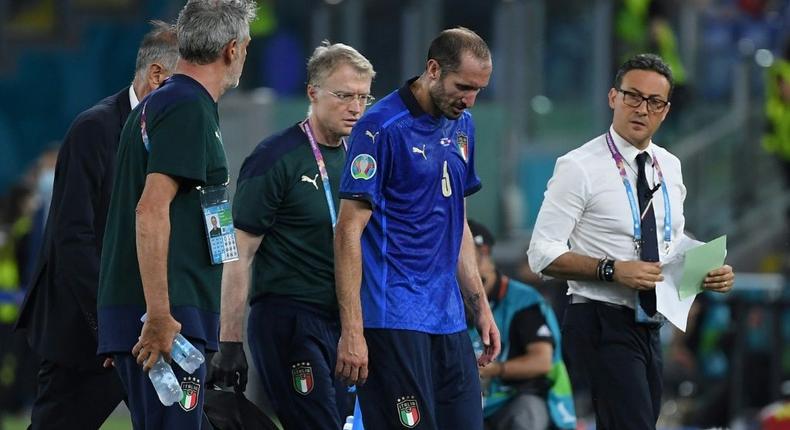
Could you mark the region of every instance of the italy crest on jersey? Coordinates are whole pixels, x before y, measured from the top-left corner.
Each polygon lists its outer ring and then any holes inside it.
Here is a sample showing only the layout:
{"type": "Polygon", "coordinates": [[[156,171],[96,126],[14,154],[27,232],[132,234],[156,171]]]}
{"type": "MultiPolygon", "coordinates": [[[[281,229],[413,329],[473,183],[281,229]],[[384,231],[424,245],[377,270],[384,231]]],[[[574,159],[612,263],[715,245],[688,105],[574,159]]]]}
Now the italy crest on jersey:
{"type": "Polygon", "coordinates": [[[458,149],[463,158],[465,162],[468,162],[468,136],[463,132],[459,130],[456,135],[456,141],[458,149]]]}
{"type": "Polygon", "coordinates": [[[292,375],[293,387],[298,394],[305,395],[309,394],[314,389],[314,380],[311,366],[309,362],[302,362],[292,365],[292,375]]]}
{"type": "Polygon", "coordinates": [[[180,385],[183,393],[182,398],[179,403],[182,409],[187,412],[192,410],[198,405],[200,386],[200,381],[198,378],[186,376],[182,381],[180,385]]]}
{"type": "Polygon", "coordinates": [[[400,421],[403,426],[407,428],[413,428],[419,424],[420,420],[420,414],[417,401],[414,396],[406,396],[402,398],[398,398],[396,404],[400,421]]]}

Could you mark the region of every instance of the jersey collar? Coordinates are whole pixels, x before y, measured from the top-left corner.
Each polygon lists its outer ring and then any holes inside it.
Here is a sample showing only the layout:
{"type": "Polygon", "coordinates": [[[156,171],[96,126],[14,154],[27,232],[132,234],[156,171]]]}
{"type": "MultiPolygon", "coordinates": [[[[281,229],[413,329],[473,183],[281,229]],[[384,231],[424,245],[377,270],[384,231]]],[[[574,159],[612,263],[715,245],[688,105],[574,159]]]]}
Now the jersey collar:
{"type": "Polygon", "coordinates": [[[416,118],[421,116],[427,114],[421,107],[415,97],[410,88],[410,85],[420,77],[417,76],[407,80],[405,84],[397,91],[400,97],[412,116],[416,118]]]}

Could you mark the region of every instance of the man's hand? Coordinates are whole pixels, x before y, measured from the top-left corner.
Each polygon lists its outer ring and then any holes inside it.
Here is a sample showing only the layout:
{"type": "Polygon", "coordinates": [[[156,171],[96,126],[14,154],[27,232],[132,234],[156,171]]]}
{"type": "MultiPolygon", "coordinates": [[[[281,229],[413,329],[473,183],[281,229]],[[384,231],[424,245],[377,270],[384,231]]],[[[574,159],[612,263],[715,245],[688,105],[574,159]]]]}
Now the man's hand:
{"type": "Polygon", "coordinates": [[[734,284],[735,276],[732,267],[728,265],[725,265],[709,272],[703,282],[702,288],[716,292],[725,293],[731,290],[734,284]]]}
{"type": "Polygon", "coordinates": [[[478,359],[478,366],[485,366],[493,361],[499,354],[501,350],[500,334],[487,303],[484,303],[479,312],[476,319],[476,326],[483,344],[483,351],[481,355],[478,359]]]}
{"type": "Polygon", "coordinates": [[[350,385],[355,384],[360,386],[364,384],[368,376],[368,350],[365,338],[361,329],[356,331],[345,331],[342,333],[338,343],[337,362],[335,372],[336,376],[342,381],[350,385]]]}
{"type": "Polygon", "coordinates": [[[219,351],[215,353],[208,367],[206,382],[207,386],[216,385],[222,387],[234,387],[236,392],[244,392],[247,384],[248,365],[244,351],[242,342],[220,342],[219,347],[219,351]]]}
{"type": "Polygon", "coordinates": [[[136,357],[137,363],[143,366],[144,373],[150,370],[158,358],[160,354],[164,354],[165,358],[169,361],[173,341],[175,337],[181,330],[181,324],[172,317],[169,313],[161,316],[154,316],[149,313],[144,324],[138,341],[134,346],[132,350],[132,355],[136,357]]]}
{"type": "Polygon", "coordinates": [[[615,261],[614,280],[616,282],[636,290],[650,290],[655,289],[656,282],[663,281],[664,277],[661,274],[660,262],[649,262],[634,260],[636,261],[615,261]]]}

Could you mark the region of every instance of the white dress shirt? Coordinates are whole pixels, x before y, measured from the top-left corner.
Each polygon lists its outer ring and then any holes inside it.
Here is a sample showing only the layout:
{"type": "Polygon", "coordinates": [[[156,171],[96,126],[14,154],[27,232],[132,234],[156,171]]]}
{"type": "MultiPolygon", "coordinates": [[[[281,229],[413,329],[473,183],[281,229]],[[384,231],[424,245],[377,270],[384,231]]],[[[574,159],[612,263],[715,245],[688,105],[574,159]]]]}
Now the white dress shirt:
{"type": "Polygon", "coordinates": [[[134,90],[133,85],[130,85],[129,90],[129,96],[130,104],[132,111],[139,103],[139,101],[137,96],[134,90]]]}
{"type": "MultiPolygon", "coordinates": [[[[537,218],[528,252],[530,269],[539,274],[557,258],[568,251],[598,259],[606,256],[616,260],[639,260],[634,243],[633,219],[625,186],[606,142],[606,135],[601,135],[558,159],[537,218]]],[[[650,156],[644,166],[648,184],[652,187],[659,182],[658,175],[652,165],[653,154],[658,161],[669,196],[671,219],[671,246],[679,240],[684,230],[683,204],[686,194],[678,158],[651,141],[646,151],[650,156]]],[[[577,294],[589,299],[635,307],[635,290],[615,283],[596,281],[568,281],[568,294],[577,294]]],[[[627,164],[625,170],[636,200],[636,185],[638,166],[635,158],[641,152],[610,128],[614,142],[627,164]]],[[[667,255],[664,238],[665,207],[663,190],[659,189],[653,195],[653,205],[657,226],[656,230],[660,259],[667,255]]]]}

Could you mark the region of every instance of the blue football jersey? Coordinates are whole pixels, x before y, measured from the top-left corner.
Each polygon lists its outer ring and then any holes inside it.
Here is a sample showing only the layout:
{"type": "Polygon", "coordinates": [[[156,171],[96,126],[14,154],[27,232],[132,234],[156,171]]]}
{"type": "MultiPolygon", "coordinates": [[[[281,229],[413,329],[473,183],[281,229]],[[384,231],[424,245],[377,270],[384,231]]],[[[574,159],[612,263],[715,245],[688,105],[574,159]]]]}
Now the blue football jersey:
{"type": "Polygon", "coordinates": [[[364,327],[369,328],[407,329],[434,334],[454,333],[466,329],[464,309],[456,274],[457,263],[464,226],[464,198],[480,189],[482,185],[474,170],[474,127],[471,115],[467,111],[457,120],[431,116],[421,109],[409,88],[410,80],[404,87],[390,94],[374,105],[355,126],[350,137],[348,155],[340,186],[340,198],[369,201],[374,211],[362,237],[363,271],[361,293],[364,327]]]}

